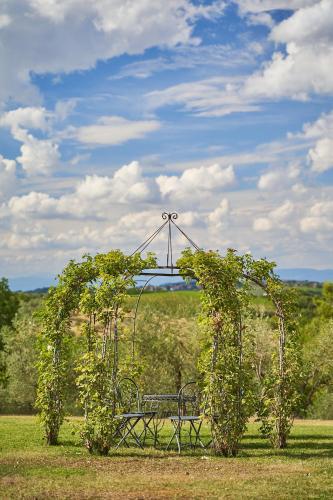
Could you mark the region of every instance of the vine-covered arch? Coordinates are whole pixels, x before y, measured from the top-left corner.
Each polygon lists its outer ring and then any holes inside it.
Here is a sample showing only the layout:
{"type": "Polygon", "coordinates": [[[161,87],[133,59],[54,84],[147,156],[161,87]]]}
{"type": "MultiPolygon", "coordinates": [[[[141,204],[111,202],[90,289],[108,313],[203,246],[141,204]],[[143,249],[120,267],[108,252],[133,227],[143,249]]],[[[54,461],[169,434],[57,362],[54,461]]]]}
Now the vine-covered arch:
{"type": "Polygon", "coordinates": [[[116,383],[120,368],[128,375],[136,367],[125,361],[119,369],[118,347],[119,327],[124,318],[124,304],[129,288],[135,286],[135,277],[140,274],[156,276],[161,268],[170,270],[171,274],[196,279],[202,290],[202,305],[201,326],[206,334],[200,364],[204,388],[209,402],[208,409],[215,451],[227,456],[236,454],[249,416],[254,412],[249,339],[243,320],[247,313],[251,293],[249,283],[255,283],[265,290],[275,305],[279,328],[279,355],[273,358],[271,371],[265,379],[264,401],[261,407],[261,415],[273,443],[280,447],[285,446],[292,419],[297,397],[295,386],[298,368],[297,351],[297,334],[293,318],[292,296],[273,272],[274,264],[263,259],[255,260],[250,255],[238,256],[234,250],[229,250],[224,257],[216,251],[203,251],[174,223],[173,214],[166,214],[163,224],[130,257],[117,250],[94,256],[85,256],[81,263],[70,261],[59,278],[57,286],[50,289],[42,313],[43,328],[40,337],[39,377],[37,402],[48,444],[57,444],[60,427],[64,418],[64,389],[66,385],[71,334],[71,319],[73,312],[78,312],[85,317],[82,327],[86,347],[77,363],[77,384],[79,391],[79,401],[84,411],[84,425],[81,433],[89,451],[107,454],[113,443],[116,423],[116,383]],[[168,230],[167,266],[159,266],[154,255],[149,253],[144,259],[141,254],[165,226],[168,230]],[[185,249],[174,266],[173,261],[171,239],[171,223],[177,227],[194,247],[185,249]]]}

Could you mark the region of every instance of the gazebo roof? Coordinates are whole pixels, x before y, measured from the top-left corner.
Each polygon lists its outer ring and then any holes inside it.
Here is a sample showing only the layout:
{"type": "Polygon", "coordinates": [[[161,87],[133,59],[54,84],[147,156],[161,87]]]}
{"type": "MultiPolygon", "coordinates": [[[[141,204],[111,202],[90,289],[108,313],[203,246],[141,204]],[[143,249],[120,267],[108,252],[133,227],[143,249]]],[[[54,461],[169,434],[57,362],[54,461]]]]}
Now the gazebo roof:
{"type": "Polygon", "coordinates": [[[149,271],[149,270],[141,272],[140,275],[153,276],[179,276],[178,269],[174,264],[173,259],[173,244],[172,239],[174,231],[182,234],[192,247],[199,251],[200,247],[191,239],[179,225],[175,222],[178,218],[178,214],[175,212],[163,212],[161,216],[163,220],[163,222],[145,241],[140,244],[132,254],[141,253],[148,248],[158,235],[160,235],[163,231],[167,231],[166,265],[161,265],[157,266],[158,271],[149,271]]]}

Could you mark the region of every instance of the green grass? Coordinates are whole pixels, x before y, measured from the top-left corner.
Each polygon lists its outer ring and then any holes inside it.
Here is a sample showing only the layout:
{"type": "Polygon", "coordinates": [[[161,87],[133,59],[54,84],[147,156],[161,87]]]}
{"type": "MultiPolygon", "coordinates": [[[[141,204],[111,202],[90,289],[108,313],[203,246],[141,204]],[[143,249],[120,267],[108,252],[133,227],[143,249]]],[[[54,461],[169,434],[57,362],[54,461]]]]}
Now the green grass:
{"type": "MultiPolygon", "coordinates": [[[[187,498],[261,498],[293,499],[316,498],[333,498],[333,421],[298,421],[293,430],[289,446],[286,450],[273,450],[258,436],[256,424],[250,424],[248,432],[243,442],[243,448],[238,457],[233,459],[215,457],[207,453],[191,453],[187,450],[181,457],[174,451],[169,452],[148,448],[140,451],[136,448],[122,449],[112,453],[109,457],[90,456],[72,434],[73,419],[64,425],[61,434],[61,445],[49,448],[43,443],[42,432],[35,417],[2,416],[0,422],[0,498],[28,498],[33,499],[56,498],[67,499],[104,498],[146,499],[187,498]]],[[[165,425],[163,432],[166,440],[170,429],[165,425]]]]}

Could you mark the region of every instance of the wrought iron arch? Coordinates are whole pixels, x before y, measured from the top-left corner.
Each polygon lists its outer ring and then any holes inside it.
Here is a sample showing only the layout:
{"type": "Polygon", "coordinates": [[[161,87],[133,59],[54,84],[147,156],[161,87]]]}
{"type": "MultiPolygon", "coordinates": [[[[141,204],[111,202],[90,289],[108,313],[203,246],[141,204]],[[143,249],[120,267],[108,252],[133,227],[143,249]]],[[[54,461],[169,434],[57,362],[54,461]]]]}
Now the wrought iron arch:
{"type": "Polygon", "coordinates": [[[183,276],[179,272],[179,268],[174,265],[173,257],[174,257],[172,236],[173,238],[173,230],[178,230],[196,251],[201,249],[185,232],[175,221],[178,219],[178,212],[163,212],[161,216],[163,223],[134,250],[131,255],[132,256],[137,253],[141,253],[146,250],[151,243],[161,234],[163,230],[166,230],[168,235],[167,240],[166,261],[166,265],[159,265],[156,267],[157,271],[153,270],[144,270],[138,275],[147,277],[147,278],[140,290],[134,309],[132,336],[132,360],[134,363],[135,355],[135,347],[137,327],[137,317],[141,300],[146,288],[153,279],[159,277],[179,277],[183,276]]]}

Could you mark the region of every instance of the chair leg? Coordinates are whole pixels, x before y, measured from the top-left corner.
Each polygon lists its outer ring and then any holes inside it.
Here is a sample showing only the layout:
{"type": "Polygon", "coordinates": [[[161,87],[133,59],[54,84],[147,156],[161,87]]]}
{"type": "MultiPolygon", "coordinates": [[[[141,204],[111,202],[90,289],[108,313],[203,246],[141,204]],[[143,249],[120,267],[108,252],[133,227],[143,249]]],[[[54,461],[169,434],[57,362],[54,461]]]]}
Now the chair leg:
{"type": "Polygon", "coordinates": [[[167,446],[166,450],[168,450],[170,446],[174,439],[176,439],[177,444],[179,453],[180,453],[180,449],[181,445],[180,444],[181,442],[180,437],[181,431],[180,426],[181,428],[181,422],[172,420],[172,423],[174,427],[174,431],[172,436],[167,446]]]}
{"type": "Polygon", "coordinates": [[[155,415],[152,415],[146,419],[147,418],[143,417],[143,423],[144,427],[140,434],[139,434],[138,438],[139,440],[144,433],[143,444],[144,446],[147,436],[148,432],[151,434],[154,440],[154,444],[155,443],[156,437],[155,433],[150,427],[150,423],[153,419],[155,415]]]}
{"type": "Polygon", "coordinates": [[[131,423],[131,420],[127,419],[126,420],[124,427],[124,433],[121,439],[118,444],[117,443],[116,450],[123,442],[127,446],[129,446],[127,442],[127,437],[132,436],[138,446],[142,449],[144,448],[139,440],[137,435],[134,430],[135,427],[141,418],[142,417],[136,417],[131,423]]]}
{"type": "Polygon", "coordinates": [[[178,424],[177,428],[176,439],[178,447],[178,451],[180,455],[181,451],[181,421],[179,421],[178,424]]]}
{"type": "Polygon", "coordinates": [[[203,444],[201,439],[200,436],[200,432],[202,424],[202,421],[200,421],[197,427],[195,425],[193,421],[190,421],[190,425],[194,432],[195,436],[195,440],[194,447],[196,446],[198,442],[202,447],[203,448],[205,449],[205,445],[203,444]]]}

